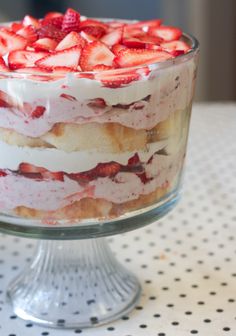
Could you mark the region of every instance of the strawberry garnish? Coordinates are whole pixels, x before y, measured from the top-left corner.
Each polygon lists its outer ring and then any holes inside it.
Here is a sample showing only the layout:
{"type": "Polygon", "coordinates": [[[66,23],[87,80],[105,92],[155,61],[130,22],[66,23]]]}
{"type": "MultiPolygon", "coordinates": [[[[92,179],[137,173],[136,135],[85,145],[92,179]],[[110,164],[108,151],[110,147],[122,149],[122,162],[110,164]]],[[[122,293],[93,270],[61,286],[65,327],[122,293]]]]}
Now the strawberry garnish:
{"type": "Polygon", "coordinates": [[[66,33],[52,24],[48,23],[40,27],[37,32],[40,39],[41,38],[51,38],[59,42],[60,41],[66,36],[66,33]]]}
{"type": "Polygon", "coordinates": [[[177,40],[182,36],[182,32],[179,28],[168,26],[159,26],[161,27],[154,28],[150,28],[148,32],[151,36],[155,36],[163,39],[163,40],[167,42],[177,40]]]}
{"type": "Polygon", "coordinates": [[[16,32],[24,27],[22,23],[14,22],[11,24],[11,30],[14,32],[16,32]]]}
{"type": "Polygon", "coordinates": [[[58,42],[50,38],[41,38],[43,39],[38,39],[34,44],[33,42],[32,47],[37,51],[52,51],[56,49],[58,42]]]}
{"type": "Polygon", "coordinates": [[[53,52],[49,55],[39,60],[35,63],[38,66],[49,70],[53,70],[57,67],[62,67],[66,68],[70,70],[75,70],[76,72],[78,65],[79,61],[81,52],[81,48],[79,47],[74,47],[60,51],[57,51],[53,52]]]}
{"type": "Polygon", "coordinates": [[[55,19],[53,18],[63,17],[63,14],[59,12],[49,12],[45,15],[44,19],[46,20],[55,19]]]}
{"type": "Polygon", "coordinates": [[[26,26],[17,31],[17,34],[21,36],[22,36],[27,39],[28,43],[30,44],[36,41],[38,37],[36,30],[32,25],[27,25],[29,26],[26,26]]]}
{"type": "Polygon", "coordinates": [[[82,52],[80,61],[80,65],[83,71],[89,71],[93,70],[94,66],[101,64],[109,66],[112,66],[115,55],[111,52],[107,46],[101,42],[97,41],[95,41],[85,46],[85,47],[82,52]]]}
{"type": "Polygon", "coordinates": [[[169,52],[176,51],[183,51],[185,53],[189,51],[191,49],[188,44],[183,41],[177,40],[179,41],[174,41],[163,43],[161,43],[161,47],[167,51],[169,52]]]}
{"type": "Polygon", "coordinates": [[[76,32],[72,31],[57,45],[56,50],[61,50],[70,48],[76,46],[80,46],[78,47],[84,48],[87,42],[76,32]]]}
{"type": "Polygon", "coordinates": [[[155,27],[159,27],[161,25],[162,21],[161,19],[152,19],[154,20],[140,21],[136,23],[131,24],[126,27],[127,31],[130,31],[136,29],[140,29],[144,31],[145,32],[149,31],[149,29],[155,27]]]}
{"type": "Polygon", "coordinates": [[[94,36],[87,33],[83,31],[82,32],[81,30],[80,35],[86,42],[90,43],[98,40],[98,39],[94,37],[94,36]]]}
{"type": "Polygon", "coordinates": [[[47,109],[43,106],[38,106],[31,112],[31,116],[34,120],[35,119],[42,117],[44,113],[46,110],[47,109]]]}
{"type": "Polygon", "coordinates": [[[111,48],[113,49],[111,49],[113,53],[117,56],[121,50],[126,49],[128,48],[121,44],[116,44],[111,48]]]}
{"type": "Polygon", "coordinates": [[[21,50],[17,50],[9,53],[8,60],[9,65],[10,69],[14,70],[16,69],[28,67],[33,67],[37,60],[44,58],[44,57],[48,54],[44,52],[40,52],[21,50]]]}
{"type": "Polygon", "coordinates": [[[114,61],[119,67],[124,67],[122,68],[136,66],[144,64],[149,64],[159,62],[161,62],[172,58],[172,57],[169,53],[162,51],[151,50],[141,49],[124,49],[126,50],[121,50],[118,55],[116,57],[114,61]]]}
{"type": "Polygon", "coordinates": [[[132,82],[140,79],[140,75],[137,71],[133,71],[125,69],[116,69],[118,70],[103,72],[99,73],[95,75],[95,79],[99,81],[105,86],[111,88],[117,88],[128,84],[132,82]]]}
{"type": "Polygon", "coordinates": [[[123,29],[122,28],[118,28],[104,35],[101,39],[101,41],[110,47],[121,42],[122,37],[123,33],[123,29]]]}
{"type": "Polygon", "coordinates": [[[7,174],[4,170],[0,170],[0,177],[5,177],[7,174]]]}
{"type": "Polygon", "coordinates": [[[68,8],[63,18],[62,26],[62,31],[68,33],[72,31],[76,31],[75,32],[79,31],[80,23],[80,13],[70,8],[68,8]]]}
{"type": "Polygon", "coordinates": [[[63,15],[59,13],[58,14],[54,13],[56,14],[47,15],[44,17],[46,18],[41,21],[41,25],[46,25],[51,24],[60,29],[62,28],[63,19],[63,15]]]}
{"type": "Polygon", "coordinates": [[[19,35],[4,28],[1,28],[0,31],[0,55],[4,55],[9,52],[15,50],[20,49],[24,49],[27,45],[27,40],[23,37],[19,35]]]}
{"type": "Polygon", "coordinates": [[[40,25],[39,20],[38,20],[35,18],[29,15],[26,15],[23,20],[22,22],[23,26],[32,26],[37,29],[38,27],[39,29],[40,25]]]}
{"type": "Polygon", "coordinates": [[[93,67],[93,71],[97,72],[109,70],[113,69],[113,68],[112,66],[108,66],[103,64],[99,64],[93,67]]]}
{"type": "Polygon", "coordinates": [[[9,69],[6,64],[3,58],[1,56],[0,58],[0,71],[7,72],[9,71],[9,69]]]}
{"type": "Polygon", "coordinates": [[[79,30],[82,31],[99,39],[104,35],[105,35],[108,29],[108,26],[100,21],[89,19],[86,20],[81,22],[80,25],[79,30]]]}

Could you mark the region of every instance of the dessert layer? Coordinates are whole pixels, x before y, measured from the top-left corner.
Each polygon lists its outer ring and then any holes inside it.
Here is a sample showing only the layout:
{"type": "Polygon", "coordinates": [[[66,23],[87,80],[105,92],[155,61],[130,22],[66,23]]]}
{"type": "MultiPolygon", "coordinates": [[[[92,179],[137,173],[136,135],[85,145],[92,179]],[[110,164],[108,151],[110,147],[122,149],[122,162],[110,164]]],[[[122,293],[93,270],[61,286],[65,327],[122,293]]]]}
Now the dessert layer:
{"type": "Polygon", "coordinates": [[[189,105],[192,99],[192,82],[195,65],[192,60],[185,64],[174,65],[169,69],[159,70],[158,75],[153,72],[148,78],[135,82],[127,86],[114,89],[106,87],[102,87],[99,81],[83,78],[75,78],[75,75],[69,74],[65,80],[59,80],[55,82],[39,82],[21,78],[3,79],[0,80],[0,94],[1,98],[4,102],[0,108],[0,127],[16,130],[19,133],[31,137],[40,137],[52,129],[55,124],[60,123],[72,123],[81,124],[94,122],[99,123],[118,123],[127,127],[138,129],[150,129],[156,126],[160,122],[166,120],[174,111],[184,109],[189,105]]]}
{"type": "Polygon", "coordinates": [[[1,173],[0,182],[0,209],[13,209],[19,206],[23,206],[40,210],[49,211],[54,211],[69,205],[86,197],[95,198],[93,199],[101,198],[119,204],[139,198],[140,195],[146,195],[153,192],[157,188],[173,182],[181,170],[184,158],[184,150],[183,148],[177,153],[172,155],[154,154],[146,163],[142,164],[145,174],[145,181],[135,173],[129,172],[118,172],[115,176],[99,177],[87,183],[80,183],[64,175],[63,181],[48,179],[29,178],[19,174],[7,171],[7,175],[1,173]]]}

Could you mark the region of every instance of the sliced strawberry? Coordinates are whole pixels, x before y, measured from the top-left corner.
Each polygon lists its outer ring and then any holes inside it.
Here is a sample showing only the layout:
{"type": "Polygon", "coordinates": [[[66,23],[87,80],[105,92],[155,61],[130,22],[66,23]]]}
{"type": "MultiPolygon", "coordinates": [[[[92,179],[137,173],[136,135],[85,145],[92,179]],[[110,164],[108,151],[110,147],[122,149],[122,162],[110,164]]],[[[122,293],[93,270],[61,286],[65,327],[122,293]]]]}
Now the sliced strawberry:
{"type": "Polygon", "coordinates": [[[122,37],[123,33],[123,29],[122,28],[118,28],[106,34],[101,38],[101,42],[102,42],[109,46],[110,47],[121,42],[122,37]]]}
{"type": "Polygon", "coordinates": [[[141,65],[154,63],[158,62],[162,62],[166,60],[171,59],[172,57],[169,53],[162,51],[151,50],[143,49],[129,49],[125,50],[121,50],[118,56],[117,55],[114,61],[118,66],[123,68],[141,65]]]}
{"type": "Polygon", "coordinates": [[[0,170],[0,177],[4,177],[8,175],[7,174],[4,170],[0,170]]]}
{"type": "Polygon", "coordinates": [[[4,55],[9,52],[14,50],[23,49],[27,46],[27,40],[23,37],[19,35],[4,28],[1,28],[0,31],[0,55],[4,55]]]}
{"type": "Polygon", "coordinates": [[[43,52],[39,52],[22,50],[17,50],[9,53],[8,60],[8,62],[10,69],[14,70],[16,69],[28,67],[33,67],[36,62],[37,61],[45,57],[48,53],[43,52]]]}
{"type": "Polygon", "coordinates": [[[64,74],[69,72],[80,71],[80,69],[78,68],[76,69],[70,68],[66,66],[55,66],[52,70],[53,74],[64,74]]]}
{"type": "Polygon", "coordinates": [[[17,22],[13,22],[11,25],[11,30],[14,32],[16,32],[24,27],[22,23],[17,22]]]}
{"type": "Polygon", "coordinates": [[[129,38],[141,35],[144,33],[142,29],[138,28],[132,29],[128,29],[129,26],[125,26],[124,28],[123,37],[124,38],[130,39],[129,38]]]}
{"type": "Polygon", "coordinates": [[[109,21],[111,22],[107,22],[107,24],[109,27],[110,28],[113,30],[114,29],[124,28],[126,25],[125,23],[118,21],[109,21]]]}
{"type": "Polygon", "coordinates": [[[87,42],[76,32],[72,31],[57,45],[56,50],[61,50],[70,48],[76,46],[80,46],[78,47],[84,48],[87,42]]]}
{"type": "Polygon", "coordinates": [[[70,101],[77,101],[77,99],[73,96],[72,96],[64,93],[60,95],[60,97],[66,99],[70,101]]]}
{"type": "Polygon", "coordinates": [[[95,172],[95,173],[97,176],[98,177],[110,177],[114,176],[120,171],[121,167],[122,166],[118,163],[114,162],[108,162],[110,163],[105,163],[99,164],[94,168],[95,172]]]}
{"type": "Polygon", "coordinates": [[[182,36],[182,32],[179,28],[168,26],[161,26],[157,28],[150,28],[148,32],[151,36],[155,36],[161,38],[165,41],[167,42],[177,40],[182,36]]]}
{"type": "Polygon", "coordinates": [[[174,41],[163,43],[161,45],[162,48],[169,52],[176,51],[184,51],[182,52],[186,53],[191,49],[187,43],[183,41],[177,40],[178,41],[174,41]]]}
{"type": "Polygon", "coordinates": [[[29,15],[26,15],[23,20],[22,22],[23,26],[30,26],[30,25],[37,29],[38,27],[39,29],[40,25],[39,20],[38,20],[35,18],[29,15]]]}
{"type": "Polygon", "coordinates": [[[108,25],[99,21],[90,19],[85,20],[80,23],[79,31],[83,31],[88,34],[93,36],[99,39],[104,35],[105,35],[108,30],[108,25]]]}
{"type": "Polygon", "coordinates": [[[162,43],[163,41],[163,39],[159,37],[151,36],[147,34],[144,34],[140,35],[136,35],[135,37],[147,44],[149,43],[152,44],[156,44],[158,45],[162,43]]]}
{"type": "Polygon", "coordinates": [[[38,35],[35,28],[31,25],[27,25],[29,26],[26,26],[17,31],[17,34],[21,36],[22,36],[27,39],[28,43],[30,44],[36,41],[38,37],[38,35]]]}
{"type": "Polygon", "coordinates": [[[42,173],[46,171],[46,169],[41,167],[38,167],[28,163],[27,163],[24,162],[20,164],[18,169],[20,173],[26,174],[35,173],[42,173]]]}
{"type": "Polygon", "coordinates": [[[31,112],[31,116],[34,120],[35,119],[42,117],[46,110],[47,109],[43,106],[38,106],[31,112]]]}
{"type": "Polygon", "coordinates": [[[0,91],[0,106],[4,108],[9,108],[17,106],[17,101],[11,96],[5,92],[1,90],[0,91]]]}
{"type": "Polygon", "coordinates": [[[38,40],[32,44],[32,47],[37,51],[52,51],[56,49],[58,42],[50,38],[43,38],[38,40]]]}
{"type": "Polygon", "coordinates": [[[82,31],[81,30],[80,35],[86,42],[90,43],[98,40],[96,39],[98,38],[96,38],[92,35],[85,33],[87,32],[82,31]]]}
{"type": "Polygon", "coordinates": [[[127,47],[130,48],[140,48],[144,49],[146,45],[146,43],[137,38],[133,37],[129,37],[131,38],[126,38],[122,40],[122,44],[127,47]]]}
{"type": "Polygon", "coordinates": [[[136,81],[140,79],[140,74],[136,71],[132,71],[125,69],[118,69],[118,70],[103,72],[98,73],[95,75],[95,79],[99,81],[105,86],[111,88],[117,88],[128,84],[134,81],[136,81]]]}
{"type": "Polygon", "coordinates": [[[81,52],[81,48],[79,47],[74,47],[60,51],[56,51],[45,57],[37,61],[36,64],[38,66],[46,69],[53,70],[57,67],[64,67],[68,69],[75,70],[76,72],[78,65],[79,61],[81,52]]]}
{"type": "Polygon", "coordinates": [[[58,181],[64,181],[64,176],[63,172],[56,172],[44,171],[46,172],[42,172],[41,174],[44,179],[46,179],[58,181]]]}
{"type": "Polygon", "coordinates": [[[68,8],[63,18],[62,26],[62,31],[68,33],[72,31],[78,32],[79,31],[80,23],[80,13],[70,8],[68,8]]]}
{"type": "Polygon", "coordinates": [[[40,39],[41,38],[51,38],[59,42],[60,41],[66,36],[66,33],[52,24],[50,23],[48,23],[39,28],[37,32],[40,39]]]}
{"type": "Polygon", "coordinates": [[[128,165],[131,166],[140,164],[140,159],[138,153],[135,153],[134,156],[131,157],[128,161],[128,165]]]}
{"type": "Polygon", "coordinates": [[[40,22],[42,26],[46,25],[51,24],[60,29],[62,28],[62,25],[64,16],[60,13],[56,14],[57,13],[53,14],[53,13],[50,15],[46,15],[44,19],[40,22]]]}
{"type": "Polygon", "coordinates": [[[150,44],[152,43],[147,43],[146,45],[145,43],[145,48],[151,50],[166,51],[164,50],[163,49],[160,45],[150,44]]]}
{"type": "Polygon", "coordinates": [[[94,66],[98,65],[99,64],[103,64],[108,66],[112,66],[115,55],[111,52],[107,46],[101,42],[97,41],[94,41],[86,46],[83,50],[81,55],[80,64],[81,67],[83,71],[89,71],[93,70],[94,66]]]}
{"type": "Polygon", "coordinates": [[[139,21],[139,22],[127,25],[127,30],[141,29],[142,30],[146,32],[151,28],[154,27],[159,27],[161,25],[162,21],[161,19],[152,19],[154,20],[143,21],[139,21]]]}
{"type": "Polygon", "coordinates": [[[0,58],[0,71],[5,72],[6,72],[10,71],[5,62],[3,58],[1,56],[0,58]]]}
{"type": "Polygon", "coordinates": [[[113,49],[111,49],[113,53],[117,56],[121,50],[126,49],[128,48],[121,44],[116,44],[111,48],[113,49]]]}
{"type": "Polygon", "coordinates": [[[103,64],[99,64],[93,67],[93,71],[98,72],[109,70],[114,69],[112,66],[108,66],[103,64]]]}

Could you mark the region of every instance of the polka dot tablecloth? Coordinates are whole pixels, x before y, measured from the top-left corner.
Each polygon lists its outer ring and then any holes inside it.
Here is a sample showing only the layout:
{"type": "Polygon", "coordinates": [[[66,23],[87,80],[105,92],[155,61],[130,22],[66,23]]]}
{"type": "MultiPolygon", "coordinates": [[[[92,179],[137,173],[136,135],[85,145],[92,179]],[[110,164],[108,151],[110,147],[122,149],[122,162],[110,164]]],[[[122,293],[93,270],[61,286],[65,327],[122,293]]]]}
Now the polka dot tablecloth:
{"type": "Polygon", "coordinates": [[[119,260],[139,276],[143,289],[141,300],[131,314],[111,324],[95,329],[56,330],[42,328],[23,321],[14,315],[6,298],[6,289],[8,282],[29,262],[36,241],[2,235],[0,239],[0,336],[70,336],[78,334],[89,336],[185,336],[197,335],[210,336],[236,336],[236,105],[230,104],[194,105],[184,187],[182,200],[170,214],[160,221],[136,231],[110,238],[114,252],[119,260]]]}

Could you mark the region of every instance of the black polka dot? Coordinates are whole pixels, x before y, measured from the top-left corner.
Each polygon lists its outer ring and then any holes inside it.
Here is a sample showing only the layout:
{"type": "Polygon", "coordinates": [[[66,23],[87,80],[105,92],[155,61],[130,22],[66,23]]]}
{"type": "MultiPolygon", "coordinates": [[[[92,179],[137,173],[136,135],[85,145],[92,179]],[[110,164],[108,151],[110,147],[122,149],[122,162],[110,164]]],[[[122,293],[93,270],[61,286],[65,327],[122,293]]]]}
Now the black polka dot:
{"type": "Polygon", "coordinates": [[[186,311],[185,314],[188,315],[192,315],[192,312],[190,311],[186,311]]]}
{"type": "Polygon", "coordinates": [[[224,326],[223,331],[230,331],[231,329],[229,327],[225,327],[224,326]]]}
{"type": "Polygon", "coordinates": [[[147,328],[147,325],[146,324],[142,324],[138,327],[143,328],[147,328]]]}
{"type": "Polygon", "coordinates": [[[108,327],[107,330],[110,331],[114,331],[116,329],[113,327],[108,327]]]}
{"type": "Polygon", "coordinates": [[[209,319],[204,319],[205,324],[206,323],[210,323],[212,321],[209,319]]]}
{"type": "Polygon", "coordinates": [[[153,316],[156,318],[160,318],[162,316],[159,314],[154,314],[153,316]]]}
{"type": "Polygon", "coordinates": [[[74,332],[77,334],[82,333],[82,330],[80,329],[76,329],[74,332]]]}
{"type": "Polygon", "coordinates": [[[44,336],[48,336],[49,334],[49,332],[42,332],[41,335],[44,336]]]}
{"type": "Polygon", "coordinates": [[[166,336],[166,334],[164,333],[158,333],[158,336],[166,336]]]}
{"type": "Polygon", "coordinates": [[[198,331],[196,330],[191,330],[191,334],[198,334],[198,331]]]}
{"type": "Polygon", "coordinates": [[[176,326],[179,325],[179,322],[175,321],[171,323],[173,324],[172,325],[176,326]]]}

